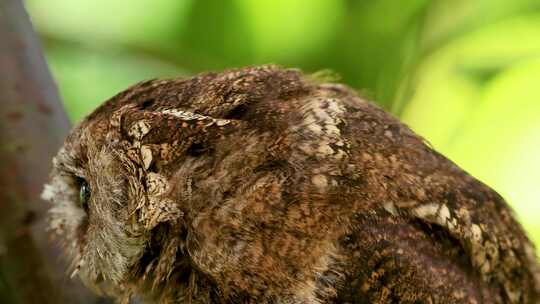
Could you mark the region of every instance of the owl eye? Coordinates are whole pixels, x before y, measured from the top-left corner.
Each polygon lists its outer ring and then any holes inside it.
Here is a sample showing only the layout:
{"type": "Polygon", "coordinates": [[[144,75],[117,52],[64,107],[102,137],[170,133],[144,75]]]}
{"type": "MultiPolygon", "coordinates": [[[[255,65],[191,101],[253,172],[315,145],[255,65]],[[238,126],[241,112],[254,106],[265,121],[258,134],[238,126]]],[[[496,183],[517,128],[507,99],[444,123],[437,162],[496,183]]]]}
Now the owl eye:
{"type": "Polygon", "coordinates": [[[86,211],[88,210],[88,202],[90,198],[91,194],[91,190],[89,184],[83,179],[82,178],[80,182],[79,197],[79,203],[82,208],[86,211]]]}

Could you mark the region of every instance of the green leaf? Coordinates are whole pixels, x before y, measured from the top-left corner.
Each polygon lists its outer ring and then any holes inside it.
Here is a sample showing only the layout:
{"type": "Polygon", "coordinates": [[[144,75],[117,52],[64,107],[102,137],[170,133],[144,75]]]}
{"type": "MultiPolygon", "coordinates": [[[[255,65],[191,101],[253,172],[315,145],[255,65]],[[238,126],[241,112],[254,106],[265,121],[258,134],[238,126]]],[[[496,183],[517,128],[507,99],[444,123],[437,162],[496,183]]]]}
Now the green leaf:
{"type": "Polygon", "coordinates": [[[540,226],[537,216],[540,212],[538,184],[540,177],[540,87],[537,82],[540,77],[540,15],[528,15],[514,18],[486,26],[453,41],[432,54],[420,64],[415,76],[417,81],[415,94],[404,110],[403,120],[434,145],[436,149],[448,156],[462,167],[497,190],[509,200],[529,232],[540,244],[540,226]]]}
{"type": "Polygon", "coordinates": [[[148,58],[124,52],[99,52],[95,50],[64,46],[54,46],[47,49],[47,59],[54,77],[58,83],[60,92],[69,115],[72,121],[77,121],[104,101],[133,84],[148,79],[160,77],[174,77],[185,75],[184,71],[161,62],[148,58]]]}
{"type": "Polygon", "coordinates": [[[138,0],[134,1],[126,0],[74,0],[70,1],[60,0],[26,0],[26,5],[33,22],[39,31],[62,40],[76,41],[83,44],[134,44],[144,46],[151,46],[156,43],[169,42],[170,37],[183,30],[189,9],[193,0],[138,0]]]}

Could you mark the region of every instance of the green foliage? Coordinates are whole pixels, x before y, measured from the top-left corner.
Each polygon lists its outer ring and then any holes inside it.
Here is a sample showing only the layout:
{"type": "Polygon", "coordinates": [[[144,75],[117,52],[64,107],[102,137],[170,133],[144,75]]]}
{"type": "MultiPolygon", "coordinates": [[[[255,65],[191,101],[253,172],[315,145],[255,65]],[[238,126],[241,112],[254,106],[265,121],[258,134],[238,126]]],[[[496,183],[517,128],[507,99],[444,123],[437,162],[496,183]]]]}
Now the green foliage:
{"type": "Polygon", "coordinates": [[[540,179],[540,78],[540,2],[536,0],[402,0],[234,0],[228,1],[206,0],[27,0],[27,6],[46,47],[47,57],[73,120],[78,120],[100,102],[133,83],[148,78],[188,75],[202,71],[265,63],[273,63],[301,68],[309,72],[329,69],[342,77],[342,81],[360,90],[366,96],[392,111],[433,144],[435,148],[496,189],[509,200],[533,238],[540,244],[540,191],[536,184],[540,179]]]}

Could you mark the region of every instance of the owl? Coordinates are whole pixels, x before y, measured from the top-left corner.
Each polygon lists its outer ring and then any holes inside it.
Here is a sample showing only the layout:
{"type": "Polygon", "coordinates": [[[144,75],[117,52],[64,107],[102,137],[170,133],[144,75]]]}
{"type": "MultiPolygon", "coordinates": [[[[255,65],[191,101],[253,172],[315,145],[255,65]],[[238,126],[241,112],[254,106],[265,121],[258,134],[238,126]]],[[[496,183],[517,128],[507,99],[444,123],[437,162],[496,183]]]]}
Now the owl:
{"type": "Polygon", "coordinates": [[[540,271],[534,248],[504,200],[497,193],[456,166],[398,120],[343,85],[327,83],[297,70],[268,65],[198,75],[189,79],[152,80],[134,85],[105,102],[73,129],[53,161],[54,167],[42,197],[51,202],[49,220],[51,233],[62,246],[71,266],[68,272],[97,293],[114,298],[121,304],[136,298],[145,303],[274,303],[278,304],[367,303],[538,303],[540,299],[540,271]]]}

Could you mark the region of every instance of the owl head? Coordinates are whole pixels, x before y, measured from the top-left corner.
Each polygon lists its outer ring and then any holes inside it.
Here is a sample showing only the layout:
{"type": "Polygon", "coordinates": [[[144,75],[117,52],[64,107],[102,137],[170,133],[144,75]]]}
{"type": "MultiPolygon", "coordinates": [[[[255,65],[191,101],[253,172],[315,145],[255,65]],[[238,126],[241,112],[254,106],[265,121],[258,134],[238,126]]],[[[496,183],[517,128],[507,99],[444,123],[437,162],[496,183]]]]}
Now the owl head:
{"type": "Polygon", "coordinates": [[[49,213],[50,229],[54,238],[62,244],[71,263],[70,275],[80,277],[85,284],[99,293],[119,297],[137,293],[137,289],[155,289],[162,283],[174,277],[177,282],[184,280],[187,289],[195,261],[193,255],[202,236],[193,223],[197,212],[212,204],[216,204],[234,189],[234,174],[249,163],[249,149],[256,155],[264,152],[261,145],[233,141],[237,134],[266,133],[273,125],[264,121],[268,116],[257,114],[257,104],[263,101],[301,93],[304,89],[297,70],[282,70],[272,66],[263,66],[219,74],[207,74],[186,80],[156,80],[137,84],[107,101],[73,128],[53,161],[54,167],[42,196],[53,204],[49,213]],[[197,174],[213,181],[196,189],[191,177],[197,174]],[[258,119],[249,119],[250,115],[259,115],[258,119]]]}

